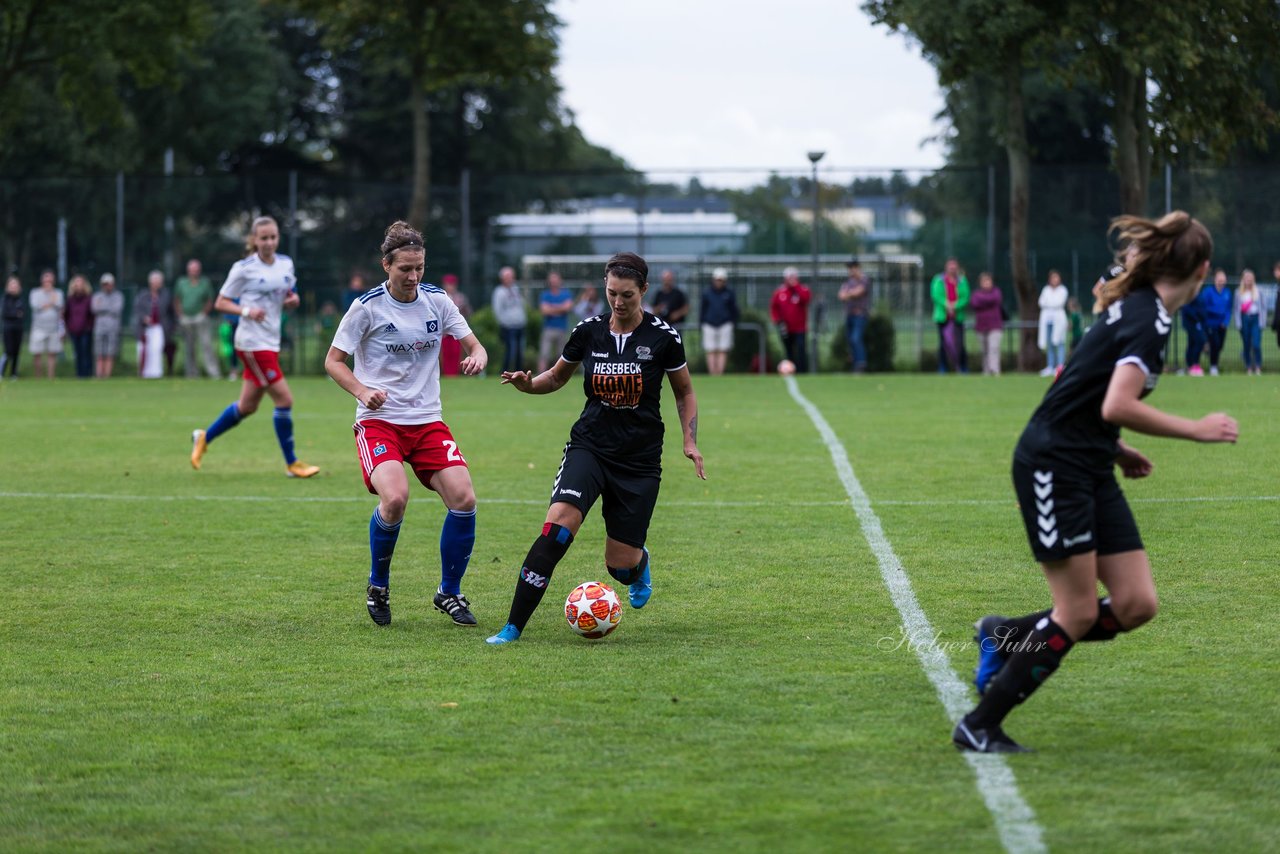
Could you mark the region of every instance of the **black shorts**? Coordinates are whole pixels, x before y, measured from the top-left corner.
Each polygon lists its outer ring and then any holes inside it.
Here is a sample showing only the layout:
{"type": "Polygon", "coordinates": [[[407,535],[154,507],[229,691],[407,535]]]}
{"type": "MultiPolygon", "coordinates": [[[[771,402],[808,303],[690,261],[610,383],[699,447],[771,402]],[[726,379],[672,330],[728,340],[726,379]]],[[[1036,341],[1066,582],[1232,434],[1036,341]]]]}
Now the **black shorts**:
{"type": "Polygon", "coordinates": [[[655,508],[660,485],[660,476],[655,474],[639,474],[619,469],[602,461],[589,450],[568,445],[554,483],[550,500],[552,504],[559,502],[567,503],[579,509],[585,518],[597,499],[602,498],[602,516],[605,522],[607,535],[613,539],[636,548],[644,547],[650,521],[655,508]]]}
{"type": "Polygon", "coordinates": [[[1032,464],[1015,455],[1012,468],[1012,478],[1030,545],[1037,562],[1050,562],[1095,550],[1102,555],[1144,549],[1141,537],[1130,509],[1112,470],[1100,470],[1040,457],[1032,464]]]}

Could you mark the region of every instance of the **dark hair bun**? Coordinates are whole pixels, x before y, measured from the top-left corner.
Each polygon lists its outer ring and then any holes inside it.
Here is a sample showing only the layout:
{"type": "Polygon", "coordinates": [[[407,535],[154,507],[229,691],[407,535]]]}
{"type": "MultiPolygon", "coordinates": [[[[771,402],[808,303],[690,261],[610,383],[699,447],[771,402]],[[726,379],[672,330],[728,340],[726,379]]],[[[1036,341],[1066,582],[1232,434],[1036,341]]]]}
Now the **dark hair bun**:
{"type": "Polygon", "coordinates": [[[425,251],[424,241],[421,234],[404,221],[395,221],[386,230],[384,240],[380,248],[385,257],[393,254],[398,250],[406,248],[414,248],[425,251]]]}

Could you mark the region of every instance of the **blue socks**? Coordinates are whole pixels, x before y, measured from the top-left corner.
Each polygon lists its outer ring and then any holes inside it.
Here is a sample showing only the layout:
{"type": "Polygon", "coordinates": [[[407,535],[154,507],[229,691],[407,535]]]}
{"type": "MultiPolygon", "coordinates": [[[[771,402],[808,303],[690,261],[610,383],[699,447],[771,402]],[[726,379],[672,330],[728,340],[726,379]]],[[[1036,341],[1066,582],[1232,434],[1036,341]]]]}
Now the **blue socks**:
{"type": "Polygon", "coordinates": [[[205,438],[206,442],[211,442],[223,433],[238,425],[242,421],[238,408],[238,402],[233,402],[219,415],[206,431],[205,438]]]}
{"type": "Polygon", "coordinates": [[[297,459],[294,452],[293,425],[290,408],[275,408],[273,416],[273,423],[279,444],[287,465],[292,465],[297,459]]]}
{"type": "MultiPolygon", "coordinates": [[[[442,527],[440,542],[442,569],[441,591],[448,595],[460,595],[460,583],[468,565],[475,539],[476,510],[468,512],[449,510],[442,527]]],[[[385,522],[376,508],[370,519],[369,533],[371,568],[368,584],[379,587],[388,587],[391,562],[401,526],[400,522],[392,525],[385,522]]]]}
{"type": "Polygon", "coordinates": [[[440,545],[442,568],[442,578],[440,590],[447,595],[457,595],[461,594],[460,583],[467,568],[475,540],[476,520],[476,510],[464,511],[448,510],[441,532],[440,545]]]}
{"type": "Polygon", "coordinates": [[[373,586],[388,587],[390,566],[401,525],[397,523],[390,525],[383,521],[376,507],[370,521],[369,532],[371,559],[371,569],[368,583],[373,586]]]}

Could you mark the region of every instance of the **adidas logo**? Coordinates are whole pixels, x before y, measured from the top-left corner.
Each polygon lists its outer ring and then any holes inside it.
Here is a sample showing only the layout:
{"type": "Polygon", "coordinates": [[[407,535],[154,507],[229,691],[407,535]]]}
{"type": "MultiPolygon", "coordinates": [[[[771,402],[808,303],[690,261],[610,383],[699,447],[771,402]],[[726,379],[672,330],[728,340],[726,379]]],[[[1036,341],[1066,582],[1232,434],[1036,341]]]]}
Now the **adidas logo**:
{"type": "Polygon", "coordinates": [[[397,329],[393,323],[388,323],[384,330],[385,332],[389,333],[393,333],[397,331],[397,329]]]}

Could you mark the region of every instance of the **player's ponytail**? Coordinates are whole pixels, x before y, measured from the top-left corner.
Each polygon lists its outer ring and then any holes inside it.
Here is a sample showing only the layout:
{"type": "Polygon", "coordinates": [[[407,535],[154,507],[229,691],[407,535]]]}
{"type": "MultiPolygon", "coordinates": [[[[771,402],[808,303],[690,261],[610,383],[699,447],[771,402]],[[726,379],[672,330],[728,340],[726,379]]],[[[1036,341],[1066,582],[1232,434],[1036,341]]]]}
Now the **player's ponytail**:
{"type": "Polygon", "coordinates": [[[1184,211],[1172,211],[1156,221],[1130,215],[1118,217],[1112,221],[1109,231],[1125,249],[1116,258],[1125,267],[1118,276],[1105,282],[1099,289],[1094,311],[1099,313],[1138,288],[1151,286],[1160,279],[1184,281],[1195,273],[1198,267],[1212,255],[1213,241],[1207,228],[1184,211]]]}
{"type": "Polygon", "coordinates": [[[258,228],[264,225],[277,225],[276,221],[271,216],[258,216],[252,222],[251,227],[246,237],[245,250],[242,257],[248,257],[256,253],[257,249],[255,241],[258,228]]]}
{"type": "Polygon", "coordinates": [[[424,240],[421,234],[404,221],[396,221],[387,228],[380,248],[385,261],[389,262],[393,259],[396,252],[402,249],[414,249],[425,252],[424,240]]]}

